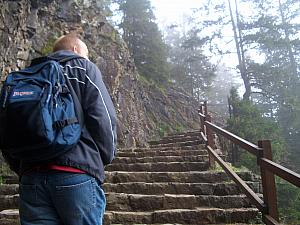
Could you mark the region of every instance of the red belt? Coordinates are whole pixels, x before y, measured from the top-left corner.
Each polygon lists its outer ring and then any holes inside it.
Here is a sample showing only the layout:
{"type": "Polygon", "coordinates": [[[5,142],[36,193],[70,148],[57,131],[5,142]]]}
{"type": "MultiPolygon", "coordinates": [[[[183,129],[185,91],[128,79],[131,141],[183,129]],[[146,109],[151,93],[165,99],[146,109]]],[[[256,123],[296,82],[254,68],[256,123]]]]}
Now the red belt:
{"type": "Polygon", "coordinates": [[[28,171],[29,172],[46,172],[51,170],[55,170],[59,171],[75,173],[85,173],[85,171],[72,167],[66,166],[62,166],[50,164],[46,164],[46,165],[37,166],[28,171]]]}

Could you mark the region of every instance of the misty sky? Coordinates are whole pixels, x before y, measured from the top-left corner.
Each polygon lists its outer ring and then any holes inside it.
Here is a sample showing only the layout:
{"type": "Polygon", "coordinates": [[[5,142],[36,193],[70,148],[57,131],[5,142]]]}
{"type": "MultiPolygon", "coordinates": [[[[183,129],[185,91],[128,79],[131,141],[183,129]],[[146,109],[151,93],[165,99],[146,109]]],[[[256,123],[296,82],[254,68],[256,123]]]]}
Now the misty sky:
{"type": "Polygon", "coordinates": [[[201,6],[202,5],[201,0],[171,0],[173,1],[167,0],[151,0],[152,5],[155,9],[154,11],[160,27],[163,25],[165,25],[176,21],[180,21],[184,15],[186,15],[190,14],[192,8],[197,8],[201,6]]]}

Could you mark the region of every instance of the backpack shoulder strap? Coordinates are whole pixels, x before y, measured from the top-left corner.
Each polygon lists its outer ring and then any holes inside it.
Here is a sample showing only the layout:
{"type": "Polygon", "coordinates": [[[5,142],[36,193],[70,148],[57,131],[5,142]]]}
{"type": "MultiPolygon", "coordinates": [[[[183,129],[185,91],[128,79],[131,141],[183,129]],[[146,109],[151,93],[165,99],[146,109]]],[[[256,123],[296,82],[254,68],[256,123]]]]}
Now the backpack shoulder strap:
{"type": "MultiPolygon", "coordinates": [[[[84,114],[82,106],[78,96],[75,92],[74,89],[70,83],[68,81],[68,87],[72,96],[74,103],[75,110],[81,127],[83,127],[84,123],[84,114]]],[[[67,57],[60,60],[58,60],[53,58],[47,57],[51,60],[55,60],[60,63],[65,63],[73,59],[82,58],[84,57],[73,55],[73,56],[67,57]]]]}
{"type": "Polygon", "coordinates": [[[70,83],[68,86],[68,87],[70,90],[70,92],[74,102],[75,111],[77,115],[79,123],[80,123],[81,127],[83,127],[84,123],[84,114],[82,106],[78,96],[75,92],[74,89],[70,83]]]}
{"type": "MultiPolygon", "coordinates": [[[[75,92],[73,86],[69,83],[71,82],[67,82],[67,87],[69,88],[70,92],[71,95],[74,102],[74,106],[76,114],[77,114],[78,120],[82,128],[84,124],[84,114],[82,106],[78,96],[75,92]]],[[[52,60],[56,61],[61,64],[65,63],[73,59],[76,59],[83,58],[83,57],[76,55],[72,55],[59,60],[58,59],[47,56],[47,60],[52,60]]],[[[61,77],[65,80],[67,80],[63,77],[65,76],[61,77]]]]}

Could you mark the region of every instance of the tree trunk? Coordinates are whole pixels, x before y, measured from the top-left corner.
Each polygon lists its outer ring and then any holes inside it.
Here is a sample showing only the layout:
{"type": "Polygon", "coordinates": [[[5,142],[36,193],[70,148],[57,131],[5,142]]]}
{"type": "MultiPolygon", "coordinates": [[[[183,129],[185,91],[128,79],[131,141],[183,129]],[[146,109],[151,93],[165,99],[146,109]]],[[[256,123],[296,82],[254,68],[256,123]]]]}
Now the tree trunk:
{"type": "MultiPolygon", "coordinates": [[[[230,0],[228,0],[229,7],[231,20],[232,25],[234,34],[234,38],[236,47],[239,65],[240,74],[244,84],[245,90],[243,97],[244,100],[250,100],[251,88],[250,82],[248,77],[247,75],[245,61],[244,53],[243,49],[243,45],[241,37],[241,32],[240,28],[236,26],[234,18],[230,0]]],[[[235,1],[236,5],[236,15],[237,21],[239,24],[239,17],[237,9],[237,4],[235,1]]]]}
{"type": "Polygon", "coordinates": [[[297,76],[297,66],[294,55],[291,44],[290,38],[290,34],[288,30],[286,20],[284,16],[283,10],[281,2],[281,0],[279,0],[279,7],[282,24],[284,29],[286,45],[287,45],[287,49],[289,53],[289,57],[291,66],[291,68],[293,75],[292,80],[296,80],[295,79],[297,76]]]}

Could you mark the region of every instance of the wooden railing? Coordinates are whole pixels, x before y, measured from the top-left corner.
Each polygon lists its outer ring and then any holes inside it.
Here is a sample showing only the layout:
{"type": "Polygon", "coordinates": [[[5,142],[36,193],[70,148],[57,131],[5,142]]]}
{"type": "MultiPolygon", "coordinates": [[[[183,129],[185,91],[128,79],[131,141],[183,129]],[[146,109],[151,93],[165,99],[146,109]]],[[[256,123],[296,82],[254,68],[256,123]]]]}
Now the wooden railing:
{"type": "Polygon", "coordinates": [[[231,178],[242,190],[250,199],[253,205],[255,205],[262,214],[264,223],[268,224],[279,224],[279,218],[277,202],[277,196],[275,178],[276,175],[300,188],[300,175],[272,161],[272,155],[271,142],[268,140],[260,140],[257,145],[256,145],[245,140],[232,133],[225,130],[212,123],[211,117],[208,113],[207,104],[205,100],[200,107],[199,112],[201,127],[201,137],[205,140],[207,149],[209,154],[209,161],[210,167],[215,167],[215,162],[217,162],[231,178]],[[257,157],[257,163],[260,168],[263,194],[263,199],[260,198],[228,165],[216,152],[214,149],[214,140],[213,133],[220,135],[242,148],[246,150],[257,157]]]}

